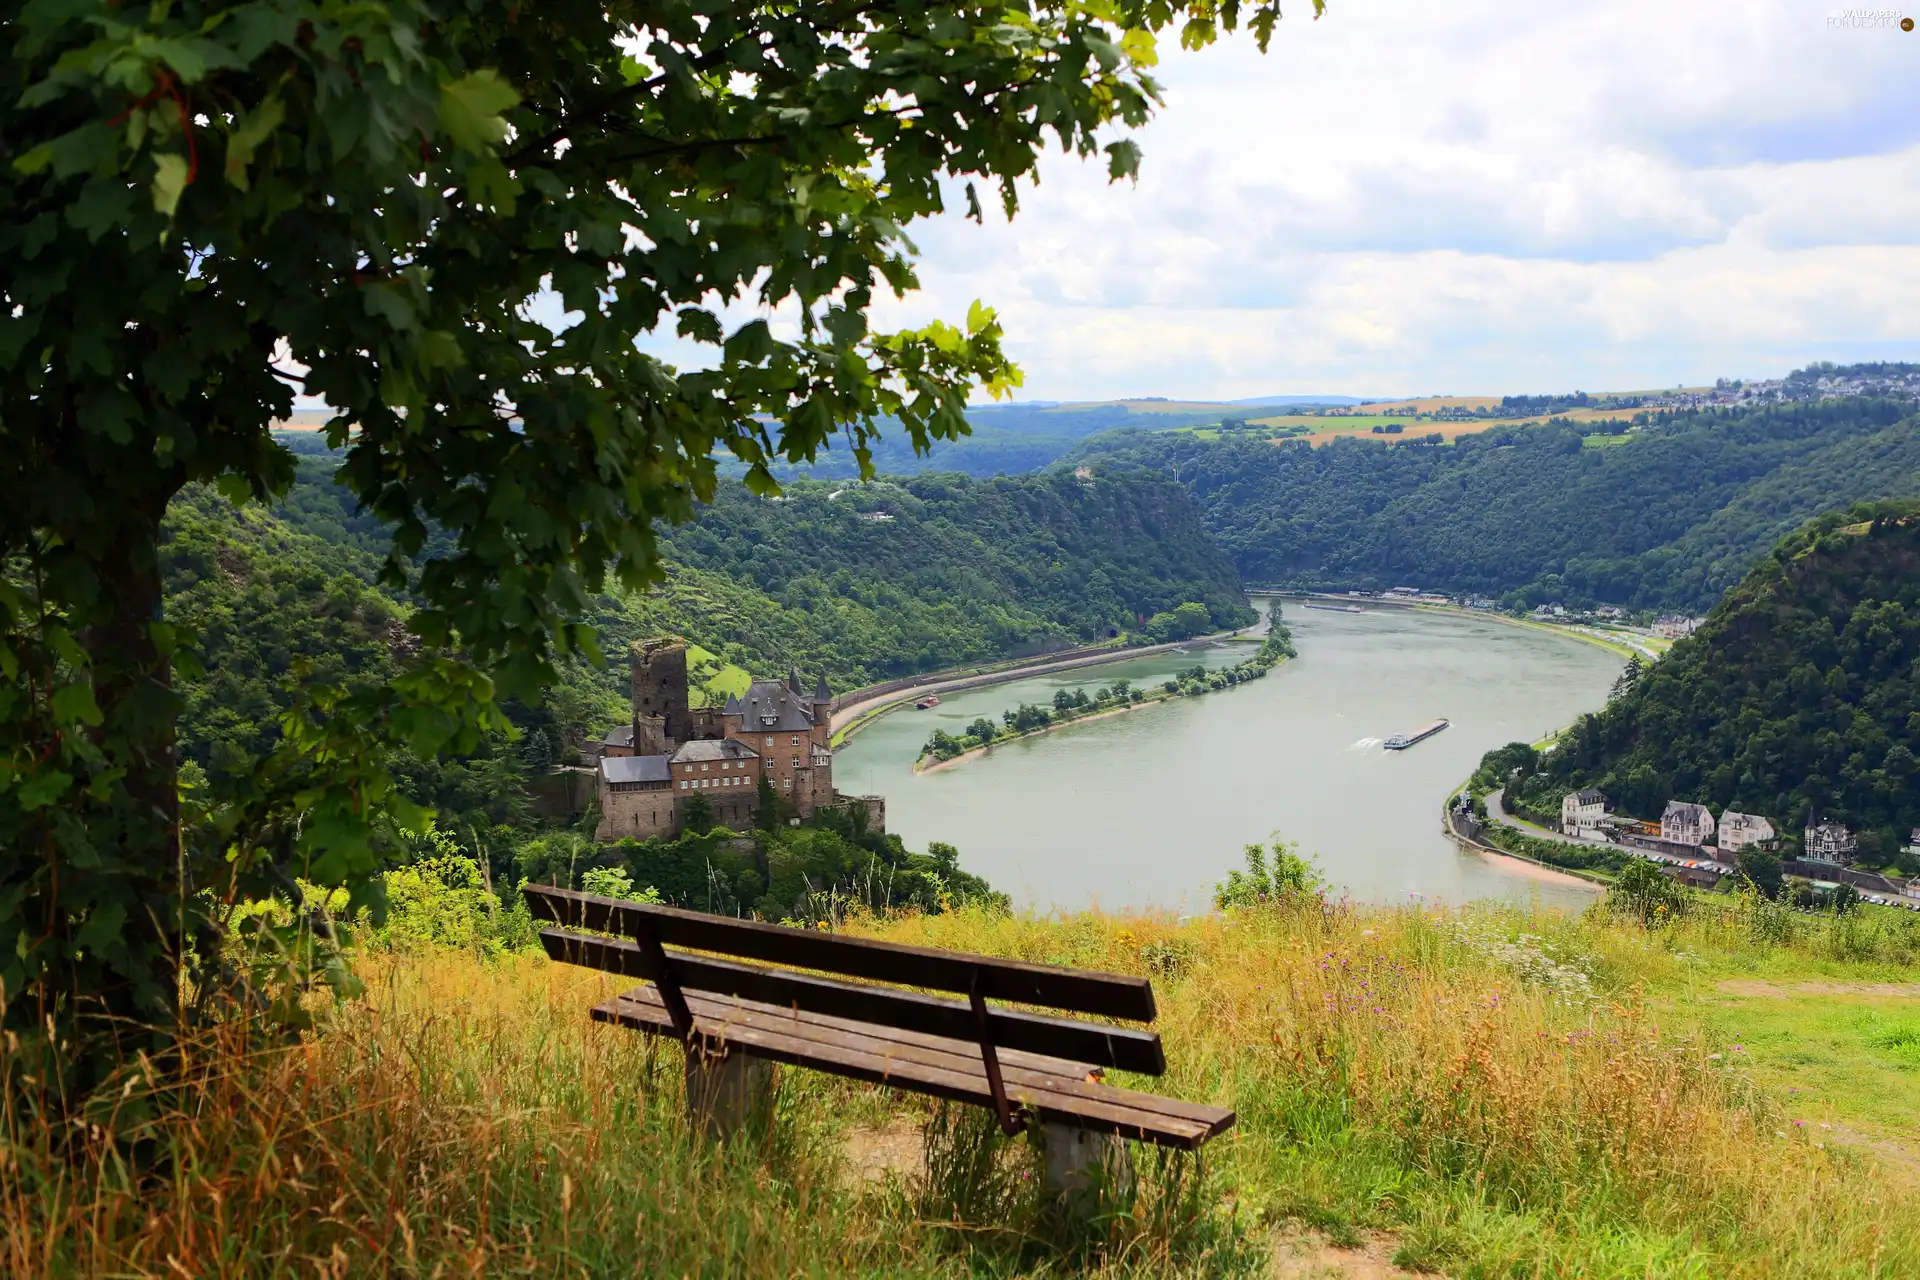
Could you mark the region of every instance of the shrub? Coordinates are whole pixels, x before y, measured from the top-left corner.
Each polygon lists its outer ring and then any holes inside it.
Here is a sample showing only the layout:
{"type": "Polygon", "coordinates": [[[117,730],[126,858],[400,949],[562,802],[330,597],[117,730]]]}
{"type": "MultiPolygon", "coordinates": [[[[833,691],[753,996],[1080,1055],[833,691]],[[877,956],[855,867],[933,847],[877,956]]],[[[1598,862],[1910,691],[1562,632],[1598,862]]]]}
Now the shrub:
{"type": "Polygon", "coordinates": [[[1297,846],[1276,838],[1272,840],[1270,851],[1257,842],[1245,845],[1246,870],[1230,870],[1226,879],[1215,887],[1215,904],[1220,910],[1242,909],[1324,894],[1327,885],[1313,864],[1297,854],[1297,846]]]}
{"type": "Polygon", "coordinates": [[[1667,923],[1683,914],[1686,907],[1686,896],[1682,887],[1664,873],[1657,864],[1643,858],[1633,857],[1618,873],[1606,896],[1606,904],[1614,914],[1637,917],[1645,926],[1654,927],[1667,923]]]}

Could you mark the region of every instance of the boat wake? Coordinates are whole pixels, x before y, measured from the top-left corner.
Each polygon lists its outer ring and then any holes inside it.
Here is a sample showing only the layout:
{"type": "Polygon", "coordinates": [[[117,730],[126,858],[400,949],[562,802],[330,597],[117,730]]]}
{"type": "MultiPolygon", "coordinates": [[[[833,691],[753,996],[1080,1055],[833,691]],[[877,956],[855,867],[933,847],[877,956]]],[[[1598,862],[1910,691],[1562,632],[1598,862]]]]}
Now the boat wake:
{"type": "Polygon", "coordinates": [[[1349,750],[1356,751],[1367,750],[1380,745],[1382,739],[1375,737],[1363,737],[1350,745],[1349,750]]]}

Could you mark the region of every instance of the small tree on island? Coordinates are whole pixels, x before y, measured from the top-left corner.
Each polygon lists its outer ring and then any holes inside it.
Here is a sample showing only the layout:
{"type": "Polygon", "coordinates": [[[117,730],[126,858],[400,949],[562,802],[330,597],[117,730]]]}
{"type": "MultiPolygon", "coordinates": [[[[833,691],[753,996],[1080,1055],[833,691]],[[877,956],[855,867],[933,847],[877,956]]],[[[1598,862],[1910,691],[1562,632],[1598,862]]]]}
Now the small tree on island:
{"type": "Polygon", "coordinates": [[[992,722],[984,717],[978,717],[970,724],[967,730],[968,735],[982,745],[988,745],[998,736],[998,732],[992,722]]]}

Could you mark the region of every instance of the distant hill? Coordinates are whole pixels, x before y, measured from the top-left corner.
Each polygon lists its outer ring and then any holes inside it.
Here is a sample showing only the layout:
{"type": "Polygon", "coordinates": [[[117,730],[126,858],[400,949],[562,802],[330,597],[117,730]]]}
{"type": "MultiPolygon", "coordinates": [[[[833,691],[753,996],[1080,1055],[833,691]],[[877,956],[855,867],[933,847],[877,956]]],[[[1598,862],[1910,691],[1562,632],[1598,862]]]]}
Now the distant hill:
{"type": "Polygon", "coordinates": [[[1846,502],[1920,494],[1920,422],[1910,401],[1859,397],[1661,414],[1624,436],[1620,424],[1493,425],[1444,446],[1358,436],[1310,449],[1303,440],[1276,444],[1258,434],[1120,431],[1087,439],[1061,465],[1114,463],[1149,467],[1177,477],[1195,498],[1206,524],[1250,583],[1310,588],[1381,588],[1404,585],[1486,595],[1520,606],[1557,602],[1704,612],[1778,539],[1815,514],[1846,502]]]}
{"type": "Polygon", "coordinates": [[[1320,395],[1272,395],[1231,400],[1225,403],[1237,406],[1348,407],[1372,403],[1376,399],[1392,399],[1388,397],[1366,398],[1346,396],[1320,395]]]}
{"type": "Polygon", "coordinates": [[[1863,861],[1914,870],[1902,848],[1920,816],[1920,502],[1866,504],[1822,517],[1782,541],[1727,596],[1695,634],[1679,643],[1600,712],[1579,721],[1523,785],[1527,802],[1554,812],[1565,790],[1597,785],[1625,812],[1656,819],[1669,798],[1765,815],[1792,842],[1812,817],[1844,821],[1862,833],[1863,861]]]}

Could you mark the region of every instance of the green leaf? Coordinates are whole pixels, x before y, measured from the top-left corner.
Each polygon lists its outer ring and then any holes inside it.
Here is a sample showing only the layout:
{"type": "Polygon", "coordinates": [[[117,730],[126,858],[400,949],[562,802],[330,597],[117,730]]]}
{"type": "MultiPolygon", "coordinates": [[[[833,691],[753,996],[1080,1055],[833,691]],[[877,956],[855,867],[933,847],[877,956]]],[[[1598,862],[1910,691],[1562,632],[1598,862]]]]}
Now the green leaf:
{"type": "Polygon", "coordinates": [[[520,95],[498,77],[491,68],[477,71],[441,86],[439,118],[442,127],[458,148],[469,151],[486,152],[507,137],[509,128],[501,113],[520,103],[520,95]]]}
{"type": "Polygon", "coordinates": [[[285,108],[277,96],[272,96],[247,115],[228,141],[225,172],[228,183],[245,192],[249,187],[248,170],[255,150],[285,119],[285,108]]]}
{"type": "Polygon", "coordinates": [[[30,811],[52,804],[68,790],[74,781],[72,775],[59,770],[45,770],[29,775],[20,785],[16,794],[17,802],[22,809],[30,811]]]}
{"type": "Polygon", "coordinates": [[[453,332],[441,330],[428,330],[421,333],[417,348],[420,363],[426,368],[456,368],[464,363],[464,353],[457,335],[453,332]]]}
{"type": "Polygon", "coordinates": [[[152,182],[154,209],[171,220],[187,183],[189,167],[186,157],[166,152],[155,157],[156,172],[152,182]]]}
{"type": "Polygon", "coordinates": [[[497,159],[489,158],[472,166],[467,173],[467,189],[478,205],[496,210],[505,216],[512,216],[521,187],[519,183],[497,159]]]}
{"type": "Polygon", "coordinates": [[[48,142],[33,148],[17,157],[13,163],[17,173],[30,176],[45,170],[54,158],[55,150],[53,143],[48,142]]]}
{"type": "Polygon", "coordinates": [[[64,725],[81,724],[96,726],[102,723],[102,714],[96,703],[93,691],[88,684],[73,683],[62,686],[53,693],[49,700],[49,707],[56,719],[64,725]]]}

